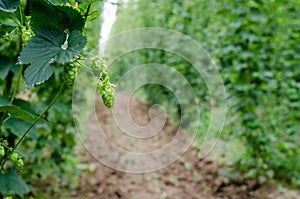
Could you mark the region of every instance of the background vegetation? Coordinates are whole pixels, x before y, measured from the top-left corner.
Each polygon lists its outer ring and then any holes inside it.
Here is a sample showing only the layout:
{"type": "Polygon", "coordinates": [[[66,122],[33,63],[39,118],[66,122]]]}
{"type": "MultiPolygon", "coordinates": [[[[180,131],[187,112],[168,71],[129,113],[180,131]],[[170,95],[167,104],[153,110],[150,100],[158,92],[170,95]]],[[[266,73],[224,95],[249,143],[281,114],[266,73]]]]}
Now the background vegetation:
{"type": "MultiPolygon", "coordinates": [[[[254,0],[159,0],[141,1],[119,2],[118,19],[114,26],[112,35],[130,29],[142,27],[162,27],[178,31],[189,36],[202,45],[216,63],[226,86],[228,111],[226,122],[220,142],[225,143],[224,156],[231,155],[230,159],[223,162],[223,175],[232,178],[240,171],[245,178],[253,178],[263,184],[272,179],[299,189],[300,186],[300,72],[300,0],[274,0],[270,1],[254,0]]],[[[40,0],[50,5],[49,10],[56,6],[63,5],[59,10],[72,20],[63,23],[61,17],[49,19],[53,23],[45,24],[46,20],[37,20],[45,10],[30,5],[29,1],[1,0],[0,9],[0,159],[1,166],[0,181],[0,197],[7,196],[45,198],[44,193],[57,192],[63,187],[70,189],[77,187],[78,173],[76,166],[80,161],[76,152],[77,143],[71,109],[72,89],[62,88],[62,82],[66,83],[66,65],[75,64],[79,71],[82,57],[88,57],[97,47],[99,38],[101,1],[86,1],[40,0]],[[53,61],[52,57],[40,56],[40,51],[24,50],[28,44],[38,44],[33,38],[40,39],[43,35],[55,44],[58,38],[54,38],[44,30],[55,31],[67,41],[64,35],[76,35],[79,39],[73,43],[75,50],[70,55],[59,51],[57,59],[53,61]],[[53,67],[54,73],[31,69],[35,62],[53,67]],[[60,90],[60,96],[48,111],[47,108],[60,90]],[[39,122],[31,128],[34,121],[39,122]],[[36,76],[29,75],[38,71],[36,76]]],[[[135,66],[150,63],[162,63],[174,68],[187,78],[196,92],[202,110],[200,127],[188,122],[188,112],[183,120],[188,132],[199,128],[200,135],[208,124],[212,107],[208,91],[204,81],[190,63],[171,53],[155,49],[144,49],[127,55],[116,60],[110,67],[111,76],[114,82],[127,71],[135,66]]],[[[171,92],[159,85],[147,85],[138,92],[149,104],[163,104],[175,119],[179,115],[179,105],[171,92]]],[[[201,148],[202,136],[198,137],[198,147],[201,148]]],[[[218,139],[217,135],[210,135],[211,140],[218,139]]],[[[63,49],[69,46],[59,46],[63,49]]],[[[117,48],[117,44],[110,44],[117,48]]]]}
{"type": "Polygon", "coordinates": [[[56,193],[65,188],[70,189],[77,187],[79,172],[75,167],[80,163],[76,149],[77,141],[76,132],[72,114],[72,90],[64,85],[71,86],[80,67],[79,61],[89,55],[94,50],[99,39],[101,1],[46,1],[6,1],[2,0],[0,6],[0,24],[1,28],[0,49],[0,150],[1,171],[0,176],[0,198],[11,195],[22,198],[27,193],[31,192],[31,197],[38,198],[45,198],[44,193],[56,193]],[[86,37],[90,38],[86,48],[82,51],[86,43],[86,37]],[[60,46],[61,39],[65,39],[65,46],[60,46]]]}
{"type": "MultiPolygon", "coordinates": [[[[299,154],[300,138],[299,129],[300,105],[299,101],[300,93],[300,81],[299,70],[300,56],[299,1],[224,0],[220,1],[211,1],[197,0],[191,1],[175,0],[155,1],[132,1],[125,3],[119,8],[118,19],[114,26],[113,33],[141,27],[160,27],[167,28],[181,32],[193,38],[209,53],[218,66],[226,87],[228,111],[225,128],[223,132],[222,140],[236,151],[225,151],[225,154],[234,154],[230,161],[225,164],[229,167],[223,175],[233,175],[229,168],[237,168],[244,173],[245,178],[254,178],[263,183],[270,179],[276,179],[282,182],[290,183],[297,188],[300,184],[299,154]]],[[[162,63],[174,68],[186,77],[196,91],[200,101],[203,113],[201,123],[205,127],[209,118],[210,106],[210,100],[206,85],[197,72],[190,64],[173,54],[154,49],[148,49],[143,51],[133,52],[118,59],[111,66],[112,75],[116,80],[127,71],[137,65],[148,63],[162,63]]],[[[142,94],[150,104],[162,103],[169,107],[169,112],[173,113],[173,118],[178,114],[176,100],[173,95],[160,85],[150,85],[142,88],[142,94]]],[[[198,128],[190,124],[190,130],[198,128]]],[[[113,49],[118,45],[112,44],[113,49]]]]}

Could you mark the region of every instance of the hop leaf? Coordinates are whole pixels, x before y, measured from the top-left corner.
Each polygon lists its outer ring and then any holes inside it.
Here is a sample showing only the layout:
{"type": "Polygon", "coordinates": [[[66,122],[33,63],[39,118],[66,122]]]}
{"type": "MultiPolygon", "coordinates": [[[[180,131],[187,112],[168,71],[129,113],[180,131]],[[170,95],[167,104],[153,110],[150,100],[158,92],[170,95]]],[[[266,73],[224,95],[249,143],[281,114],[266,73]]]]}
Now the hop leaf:
{"type": "Polygon", "coordinates": [[[0,10],[7,12],[13,12],[17,10],[17,8],[20,4],[20,0],[1,0],[0,3],[0,10]]]}
{"type": "Polygon", "coordinates": [[[23,198],[24,194],[30,191],[33,187],[27,184],[14,170],[10,169],[5,173],[0,173],[0,190],[1,194],[6,195],[15,195],[15,194],[23,198]]]}
{"type": "Polygon", "coordinates": [[[44,0],[31,0],[32,20],[32,26],[34,30],[49,30],[64,31],[68,29],[69,30],[81,30],[84,26],[84,20],[80,13],[74,9],[70,7],[64,6],[54,5],[44,0]]]}
{"type": "Polygon", "coordinates": [[[48,30],[46,31],[39,31],[31,40],[26,46],[23,50],[19,59],[19,63],[24,64],[32,64],[26,69],[24,74],[27,88],[44,82],[52,76],[53,72],[53,68],[51,65],[52,62],[64,63],[78,55],[84,47],[86,43],[86,38],[82,35],[80,31],[72,31],[69,36],[64,32],[52,31],[48,30]],[[67,42],[67,48],[65,49],[61,47],[67,42]]]}

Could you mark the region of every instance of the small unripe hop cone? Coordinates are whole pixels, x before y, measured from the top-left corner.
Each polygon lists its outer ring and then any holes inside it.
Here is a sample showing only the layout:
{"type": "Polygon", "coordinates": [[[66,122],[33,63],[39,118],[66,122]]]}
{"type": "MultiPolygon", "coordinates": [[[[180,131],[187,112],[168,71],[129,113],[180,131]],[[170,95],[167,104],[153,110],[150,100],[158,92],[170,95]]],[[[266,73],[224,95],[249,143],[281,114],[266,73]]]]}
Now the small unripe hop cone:
{"type": "Polygon", "coordinates": [[[13,152],[10,156],[10,159],[11,161],[14,165],[17,171],[21,171],[23,169],[24,163],[22,158],[17,152],[13,152]]]}
{"type": "Polygon", "coordinates": [[[77,65],[76,65],[73,63],[68,63],[64,66],[63,75],[63,79],[65,83],[66,86],[70,88],[73,86],[75,81],[78,74],[78,70],[77,65]]]}
{"type": "Polygon", "coordinates": [[[5,155],[5,151],[4,147],[0,144],[0,158],[4,157],[5,155]]]}
{"type": "Polygon", "coordinates": [[[107,75],[104,80],[100,83],[98,83],[97,88],[100,93],[102,99],[105,106],[109,108],[113,107],[114,103],[114,90],[115,92],[114,86],[109,82],[109,78],[107,75]]]}

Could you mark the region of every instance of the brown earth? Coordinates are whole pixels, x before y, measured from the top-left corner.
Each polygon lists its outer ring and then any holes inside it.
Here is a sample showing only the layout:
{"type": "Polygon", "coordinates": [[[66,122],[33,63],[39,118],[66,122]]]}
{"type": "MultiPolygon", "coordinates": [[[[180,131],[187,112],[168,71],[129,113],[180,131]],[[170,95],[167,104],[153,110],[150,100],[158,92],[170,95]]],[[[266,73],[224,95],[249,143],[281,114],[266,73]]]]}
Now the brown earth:
{"type": "MultiPolygon", "coordinates": [[[[86,151],[82,154],[84,158],[82,165],[89,165],[89,169],[81,174],[78,189],[71,192],[69,198],[111,199],[119,198],[126,199],[217,199],[221,198],[238,199],[300,199],[300,194],[295,191],[291,191],[285,188],[278,188],[273,182],[263,186],[259,186],[255,180],[244,180],[240,177],[229,179],[219,175],[220,167],[217,162],[210,159],[200,159],[198,156],[199,151],[194,147],[190,147],[178,160],[166,167],[157,171],[139,174],[127,173],[116,170],[103,165],[86,151]]],[[[97,103],[96,111],[98,117],[91,117],[90,124],[94,124],[100,121],[102,129],[106,136],[117,146],[130,151],[141,152],[149,152],[160,148],[173,139],[178,129],[168,118],[160,134],[155,135],[148,139],[134,140],[122,132],[114,122],[112,118],[112,114],[110,110],[97,103]]],[[[138,98],[134,97],[130,101],[130,114],[133,121],[140,125],[147,125],[150,121],[150,116],[153,121],[158,118],[157,122],[164,121],[164,115],[157,109],[151,109],[149,117],[149,106],[138,98]]],[[[94,125],[89,125],[89,134],[87,135],[86,144],[87,148],[94,150],[93,146],[98,146],[103,141],[99,135],[94,125]]],[[[128,99],[128,95],[123,92],[118,92],[117,99],[128,99]]],[[[92,154],[97,157],[105,157],[97,154],[97,147],[92,154]]],[[[116,155],[118,160],[120,156],[116,155]]],[[[117,108],[122,109],[122,107],[117,108]]]]}

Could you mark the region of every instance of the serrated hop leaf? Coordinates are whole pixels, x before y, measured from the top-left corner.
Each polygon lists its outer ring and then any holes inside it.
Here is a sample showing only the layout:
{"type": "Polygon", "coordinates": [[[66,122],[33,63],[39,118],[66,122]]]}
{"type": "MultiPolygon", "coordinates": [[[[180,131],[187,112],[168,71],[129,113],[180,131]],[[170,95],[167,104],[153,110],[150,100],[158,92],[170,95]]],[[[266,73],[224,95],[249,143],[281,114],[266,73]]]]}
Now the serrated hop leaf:
{"type": "Polygon", "coordinates": [[[4,157],[5,153],[5,151],[4,146],[0,145],[0,158],[4,157]]]}
{"type": "Polygon", "coordinates": [[[114,92],[115,90],[113,86],[109,81],[109,77],[107,75],[106,77],[102,82],[97,85],[98,92],[99,91],[104,104],[109,108],[113,107],[114,103],[114,92]]]}
{"type": "Polygon", "coordinates": [[[19,58],[19,64],[31,64],[26,69],[24,73],[27,88],[43,83],[51,77],[54,71],[53,66],[56,63],[64,64],[68,62],[79,54],[84,47],[87,41],[85,37],[82,35],[81,31],[75,30],[69,33],[50,30],[46,30],[44,31],[38,31],[34,37],[30,41],[22,51],[19,58]]]}
{"type": "Polygon", "coordinates": [[[71,63],[67,63],[64,67],[63,73],[62,76],[63,74],[63,79],[65,83],[66,86],[70,88],[74,85],[74,81],[75,81],[78,74],[78,68],[76,64],[69,62],[71,63]]]}

